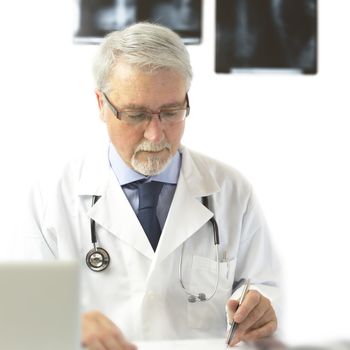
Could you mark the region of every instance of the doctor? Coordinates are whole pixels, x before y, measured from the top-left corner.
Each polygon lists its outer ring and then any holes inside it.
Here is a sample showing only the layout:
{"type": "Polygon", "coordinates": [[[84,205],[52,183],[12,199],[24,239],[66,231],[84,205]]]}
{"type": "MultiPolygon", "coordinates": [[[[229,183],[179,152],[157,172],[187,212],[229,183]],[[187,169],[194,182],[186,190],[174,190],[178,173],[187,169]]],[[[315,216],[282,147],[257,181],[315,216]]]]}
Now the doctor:
{"type": "Polygon", "coordinates": [[[136,340],[225,337],[228,324],[233,319],[240,325],[230,346],[242,340],[253,340],[273,334],[277,326],[278,290],[276,278],[276,264],[270,242],[268,229],[251,186],[237,171],[226,165],[183,147],[181,141],[190,107],[188,92],[192,76],[188,52],[178,36],[170,30],[161,26],[140,23],[109,35],[99,48],[94,65],[97,100],[101,119],[107,127],[110,143],[107,147],[71,162],[52,184],[33,190],[30,199],[30,214],[22,241],[29,255],[42,259],[80,259],[82,270],[83,315],[82,343],[86,348],[95,350],[134,349],[132,342],[136,340]],[[237,286],[239,281],[247,278],[251,280],[251,289],[237,313],[238,300],[242,287],[237,286]],[[219,244],[214,244],[215,225],[209,220],[214,216],[217,220],[219,244]]]}

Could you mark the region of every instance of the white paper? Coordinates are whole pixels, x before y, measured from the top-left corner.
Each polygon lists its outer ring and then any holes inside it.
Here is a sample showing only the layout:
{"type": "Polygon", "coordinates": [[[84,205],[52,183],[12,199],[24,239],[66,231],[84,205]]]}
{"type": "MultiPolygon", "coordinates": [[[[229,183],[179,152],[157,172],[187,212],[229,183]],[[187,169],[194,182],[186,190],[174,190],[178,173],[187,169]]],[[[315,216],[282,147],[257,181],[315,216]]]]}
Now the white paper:
{"type": "MultiPolygon", "coordinates": [[[[219,339],[202,339],[180,340],[169,341],[147,342],[137,342],[138,350],[227,350],[226,339],[217,338],[219,339]]],[[[237,348],[241,350],[250,350],[251,348],[243,344],[234,347],[233,349],[237,348]]]]}

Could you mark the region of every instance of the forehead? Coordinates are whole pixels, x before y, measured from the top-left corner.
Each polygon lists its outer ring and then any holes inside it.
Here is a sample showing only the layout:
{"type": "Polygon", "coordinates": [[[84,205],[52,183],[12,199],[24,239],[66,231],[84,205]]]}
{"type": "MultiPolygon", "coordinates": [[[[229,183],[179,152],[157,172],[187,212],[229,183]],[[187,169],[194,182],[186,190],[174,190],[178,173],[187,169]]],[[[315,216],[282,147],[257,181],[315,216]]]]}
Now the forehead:
{"type": "Polygon", "coordinates": [[[160,69],[152,71],[146,71],[126,63],[120,63],[115,67],[110,80],[112,90],[111,95],[119,99],[124,98],[141,99],[154,99],[157,95],[160,99],[163,97],[169,98],[171,95],[175,100],[179,100],[183,99],[186,93],[186,84],[184,76],[177,71],[169,69],[160,69]]]}

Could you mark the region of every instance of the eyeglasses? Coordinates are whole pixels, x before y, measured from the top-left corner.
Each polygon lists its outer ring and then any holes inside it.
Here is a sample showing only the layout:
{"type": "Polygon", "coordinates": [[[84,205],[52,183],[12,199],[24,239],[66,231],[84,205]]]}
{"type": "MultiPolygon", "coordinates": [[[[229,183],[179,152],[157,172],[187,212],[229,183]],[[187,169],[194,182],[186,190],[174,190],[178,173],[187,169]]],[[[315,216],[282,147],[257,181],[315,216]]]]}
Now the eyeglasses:
{"type": "Polygon", "coordinates": [[[117,119],[128,124],[133,125],[140,125],[145,123],[145,122],[149,123],[155,114],[163,124],[170,125],[178,123],[184,121],[189,114],[190,110],[188,95],[186,92],[186,108],[169,108],[161,110],[158,112],[153,112],[147,109],[143,110],[142,109],[138,110],[134,109],[124,110],[122,111],[117,109],[110,101],[105,93],[102,93],[105,100],[108,106],[117,119]]]}

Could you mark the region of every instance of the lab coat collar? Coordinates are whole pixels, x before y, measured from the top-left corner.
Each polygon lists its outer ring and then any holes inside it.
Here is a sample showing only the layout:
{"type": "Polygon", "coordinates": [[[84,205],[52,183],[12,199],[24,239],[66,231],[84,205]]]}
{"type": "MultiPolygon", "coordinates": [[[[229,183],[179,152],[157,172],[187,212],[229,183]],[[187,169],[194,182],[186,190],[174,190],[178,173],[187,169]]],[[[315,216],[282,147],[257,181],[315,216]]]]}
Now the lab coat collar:
{"type": "Polygon", "coordinates": [[[156,259],[158,263],[163,260],[203,226],[214,214],[211,210],[206,208],[201,202],[201,198],[216,193],[220,190],[219,186],[207,167],[210,165],[197,161],[201,158],[196,157],[194,152],[190,152],[187,148],[181,147],[180,151],[182,155],[183,162],[178,183],[166,222],[165,223],[156,253],[156,259]]]}
{"type": "Polygon", "coordinates": [[[216,180],[211,173],[209,168],[211,165],[206,163],[203,156],[196,152],[190,150],[183,146],[181,146],[180,151],[183,157],[183,165],[181,169],[181,173],[190,190],[191,195],[194,197],[200,197],[212,195],[220,190],[220,188],[216,180]]]}
{"type": "MultiPolygon", "coordinates": [[[[112,170],[109,163],[108,156],[108,146],[94,151],[90,151],[85,157],[80,172],[78,187],[78,195],[97,195],[101,196],[105,190],[109,180],[110,174],[112,170]]],[[[183,146],[181,146],[179,151],[182,156],[182,163],[179,178],[183,177],[184,182],[189,186],[189,190],[192,196],[199,197],[210,195],[219,191],[219,187],[215,179],[208,170],[209,165],[202,161],[196,156],[196,152],[190,150],[183,146]]]]}
{"type": "Polygon", "coordinates": [[[125,243],[132,247],[150,259],[154,258],[154,252],[144,231],[136,215],[122,189],[115,177],[114,173],[110,170],[108,181],[106,185],[105,190],[100,199],[88,210],[87,215],[100,225],[125,243]]]}
{"type": "Polygon", "coordinates": [[[87,157],[81,170],[77,193],[81,196],[90,195],[101,196],[100,200],[88,210],[87,215],[110,232],[153,261],[149,273],[149,277],[158,264],[162,261],[198,230],[213,216],[213,212],[205,207],[201,202],[201,197],[210,195],[219,191],[219,187],[216,181],[208,169],[209,165],[201,157],[181,146],[182,162],[178,183],[156,252],[154,252],[136,216],[116,178],[109,164],[107,149],[102,153],[93,154],[91,157],[87,157]]]}
{"type": "Polygon", "coordinates": [[[108,159],[108,147],[99,147],[95,149],[87,151],[81,163],[82,164],[80,169],[78,181],[78,195],[81,196],[94,196],[92,195],[101,196],[105,192],[108,182],[111,170],[108,159]]]}
{"type": "Polygon", "coordinates": [[[154,254],[153,250],[138,220],[109,164],[108,155],[108,147],[91,151],[85,158],[80,173],[78,188],[78,194],[80,197],[89,196],[100,196],[100,199],[92,207],[87,210],[87,216],[103,227],[108,231],[152,260],[154,254]]]}

